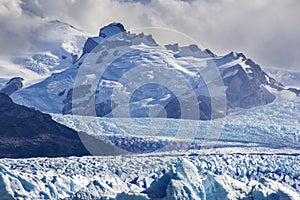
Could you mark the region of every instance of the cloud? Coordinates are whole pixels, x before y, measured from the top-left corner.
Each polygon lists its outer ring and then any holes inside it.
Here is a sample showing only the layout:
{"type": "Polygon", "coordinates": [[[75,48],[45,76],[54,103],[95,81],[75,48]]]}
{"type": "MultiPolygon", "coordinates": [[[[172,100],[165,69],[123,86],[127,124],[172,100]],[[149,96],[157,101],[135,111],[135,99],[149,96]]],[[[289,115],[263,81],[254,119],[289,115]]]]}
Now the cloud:
{"type": "Polygon", "coordinates": [[[37,27],[38,27],[40,23],[38,18],[27,16],[29,15],[24,15],[23,11],[20,7],[20,2],[18,1],[2,0],[0,7],[0,47],[1,45],[0,51],[0,55],[13,54],[17,54],[21,52],[26,50],[30,45],[31,41],[35,39],[31,35],[37,27]]]}
{"type": "MultiPolygon", "coordinates": [[[[204,48],[208,48],[219,55],[234,51],[242,52],[263,66],[299,69],[300,63],[300,27],[297,22],[300,17],[300,2],[296,0],[254,0],[250,1],[234,0],[200,0],[188,1],[172,0],[168,1],[162,0],[147,0],[142,2],[135,0],[98,0],[54,0],[50,1],[36,0],[4,0],[0,8],[0,26],[5,28],[0,28],[0,46],[6,45],[10,40],[11,46],[21,46],[23,51],[34,38],[33,31],[39,27],[39,18],[59,19],[96,35],[100,27],[114,21],[122,22],[129,30],[141,27],[160,27],[169,28],[186,34],[200,43],[204,48]]],[[[177,38],[169,37],[168,33],[160,34],[154,31],[154,35],[161,41],[175,42],[183,35],[179,34],[177,38]]],[[[16,51],[12,47],[10,51],[16,51]]]]}

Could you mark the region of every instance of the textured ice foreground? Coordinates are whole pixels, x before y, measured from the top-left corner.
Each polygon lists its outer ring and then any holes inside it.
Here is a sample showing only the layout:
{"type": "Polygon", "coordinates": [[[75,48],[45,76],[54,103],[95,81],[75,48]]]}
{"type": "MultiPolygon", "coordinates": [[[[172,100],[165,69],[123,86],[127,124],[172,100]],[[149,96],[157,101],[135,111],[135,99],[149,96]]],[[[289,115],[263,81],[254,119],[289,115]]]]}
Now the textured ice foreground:
{"type": "Polygon", "coordinates": [[[3,158],[0,162],[0,177],[1,199],[128,199],[243,199],[300,199],[300,155],[294,155],[222,154],[204,155],[166,156],[129,156],[105,157],[59,158],[51,159],[45,158],[12,160],[3,158]]]}
{"type": "Polygon", "coordinates": [[[137,154],[128,154],[120,156],[68,158],[0,159],[0,199],[163,199],[167,200],[174,199],[233,199],[292,199],[296,200],[300,199],[300,167],[299,140],[300,130],[299,125],[300,99],[286,100],[278,98],[277,102],[266,106],[248,110],[236,110],[226,118],[210,121],[199,121],[167,119],[121,119],[86,117],[53,115],[55,120],[77,130],[84,131],[110,141],[120,148],[137,154]],[[178,136],[179,126],[183,134],[189,136],[191,140],[178,136]],[[218,133],[211,141],[206,138],[209,133],[218,133]]]}

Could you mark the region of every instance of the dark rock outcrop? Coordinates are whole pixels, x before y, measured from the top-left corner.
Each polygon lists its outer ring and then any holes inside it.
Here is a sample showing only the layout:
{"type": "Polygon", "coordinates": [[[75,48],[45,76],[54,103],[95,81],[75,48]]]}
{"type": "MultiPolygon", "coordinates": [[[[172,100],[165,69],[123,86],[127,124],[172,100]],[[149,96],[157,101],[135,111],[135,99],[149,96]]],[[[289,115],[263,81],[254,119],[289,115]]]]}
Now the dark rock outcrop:
{"type": "Polygon", "coordinates": [[[12,102],[12,100],[6,95],[0,92],[0,138],[1,136],[0,145],[0,158],[14,158],[37,157],[45,157],[78,156],[91,155],[84,146],[77,132],[52,120],[51,116],[27,107],[18,105],[12,102]]]}
{"type": "Polygon", "coordinates": [[[97,46],[102,42],[104,38],[107,38],[114,35],[119,34],[125,31],[126,31],[123,25],[119,23],[112,23],[100,29],[98,37],[92,37],[88,38],[84,45],[83,50],[83,55],[87,53],[89,53],[97,46]]]}
{"type": "MultiPolygon", "coordinates": [[[[261,77],[250,78],[240,65],[237,65],[232,67],[225,70],[222,74],[224,84],[227,88],[226,93],[228,107],[233,108],[239,107],[243,108],[249,108],[270,103],[275,100],[275,95],[274,95],[268,91],[261,85],[263,80],[261,77]],[[231,72],[232,75],[228,76],[231,72]]],[[[256,73],[255,76],[262,74],[260,73],[256,73]]]]}
{"type": "Polygon", "coordinates": [[[98,45],[100,44],[97,42],[97,38],[99,37],[91,37],[89,38],[88,38],[84,45],[83,50],[83,54],[89,53],[98,45]]]}
{"type": "Polygon", "coordinates": [[[15,77],[11,79],[6,83],[6,84],[0,91],[1,92],[9,96],[15,92],[16,91],[23,87],[23,83],[22,82],[24,79],[20,77],[15,77]]]}
{"type": "Polygon", "coordinates": [[[126,31],[124,27],[121,23],[117,23],[116,22],[112,23],[108,25],[101,28],[99,32],[99,37],[103,37],[104,38],[112,36],[123,32],[126,31]]]}

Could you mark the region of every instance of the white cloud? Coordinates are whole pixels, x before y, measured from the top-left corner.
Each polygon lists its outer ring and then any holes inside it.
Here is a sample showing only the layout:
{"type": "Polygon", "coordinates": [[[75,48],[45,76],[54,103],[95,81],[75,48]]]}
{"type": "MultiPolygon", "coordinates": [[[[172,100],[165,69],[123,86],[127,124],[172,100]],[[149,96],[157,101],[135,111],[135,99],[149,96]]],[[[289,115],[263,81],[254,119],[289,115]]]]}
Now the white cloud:
{"type": "Polygon", "coordinates": [[[39,19],[35,17],[31,17],[24,15],[22,10],[19,5],[20,2],[18,1],[3,0],[1,3],[0,8],[0,55],[7,54],[17,54],[25,50],[29,47],[30,43],[33,39],[32,34],[39,25],[39,19]]]}
{"type": "MultiPolygon", "coordinates": [[[[235,51],[242,52],[263,66],[270,66],[299,69],[300,63],[300,28],[298,21],[300,18],[300,2],[297,0],[253,0],[249,1],[235,0],[196,0],[189,3],[177,0],[153,0],[149,3],[121,3],[115,0],[53,0],[49,1],[37,0],[23,0],[23,5],[21,10],[16,0],[4,0],[0,9],[0,24],[1,28],[0,33],[1,38],[0,42],[6,44],[7,39],[11,41],[11,45],[20,45],[25,48],[32,39],[33,30],[38,27],[37,18],[39,17],[56,18],[66,22],[70,23],[95,35],[97,34],[100,27],[114,21],[122,22],[129,29],[152,26],[159,27],[167,27],[184,33],[190,36],[199,42],[203,46],[219,54],[224,54],[230,51],[235,51]],[[7,7],[9,7],[10,12],[7,12],[7,7]],[[15,36],[11,33],[15,32],[15,36]]],[[[163,37],[169,41],[176,40],[163,33],[163,37]]]]}

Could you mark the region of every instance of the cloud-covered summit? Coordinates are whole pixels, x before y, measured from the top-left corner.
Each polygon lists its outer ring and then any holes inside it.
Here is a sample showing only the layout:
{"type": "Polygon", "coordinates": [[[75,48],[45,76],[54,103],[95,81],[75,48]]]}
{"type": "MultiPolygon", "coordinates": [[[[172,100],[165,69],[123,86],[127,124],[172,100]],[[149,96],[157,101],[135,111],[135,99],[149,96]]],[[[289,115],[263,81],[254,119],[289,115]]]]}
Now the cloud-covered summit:
{"type": "MultiPolygon", "coordinates": [[[[69,23],[94,35],[101,27],[114,21],[121,21],[129,30],[142,27],[160,27],[169,28],[183,33],[193,38],[204,47],[211,49],[218,54],[224,54],[233,50],[244,53],[264,66],[288,68],[298,70],[300,63],[300,28],[297,24],[300,17],[300,4],[298,0],[267,0],[263,1],[259,0],[248,1],[234,0],[218,0],[214,1],[200,0],[187,1],[175,0],[166,1],[162,0],[126,0],[103,0],[99,1],[89,0],[82,1],[78,0],[54,0],[50,1],[36,0],[2,0],[0,4],[0,43],[1,47],[0,54],[17,54],[27,50],[35,39],[37,30],[44,19],[57,19],[69,23]]],[[[153,33],[155,38],[172,42],[170,38],[153,33]]]]}

